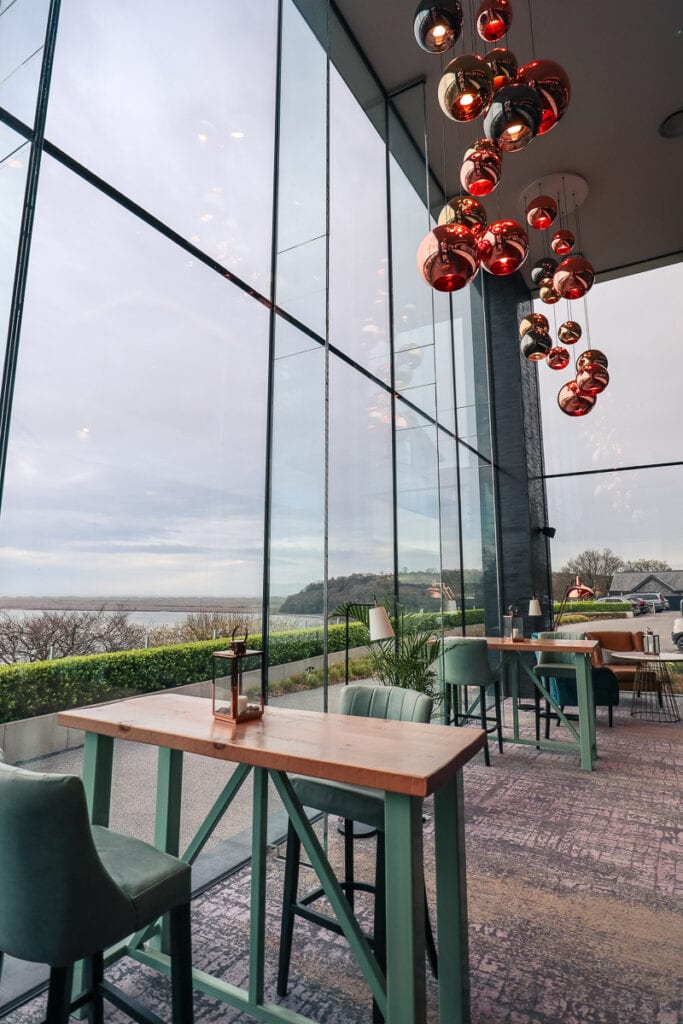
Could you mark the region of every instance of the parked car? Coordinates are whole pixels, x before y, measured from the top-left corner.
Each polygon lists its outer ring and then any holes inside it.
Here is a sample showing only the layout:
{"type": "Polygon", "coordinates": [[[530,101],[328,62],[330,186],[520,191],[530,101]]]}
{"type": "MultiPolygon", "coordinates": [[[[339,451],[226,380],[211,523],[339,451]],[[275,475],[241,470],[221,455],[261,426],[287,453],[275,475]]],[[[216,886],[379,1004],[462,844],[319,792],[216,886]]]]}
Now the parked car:
{"type": "Polygon", "coordinates": [[[629,595],[629,597],[637,597],[645,601],[648,606],[648,610],[650,610],[654,607],[654,612],[661,612],[668,610],[669,606],[668,602],[661,593],[655,592],[642,592],[635,595],[629,595]]]}
{"type": "Polygon", "coordinates": [[[674,620],[672,632],[672,640],[682,654],[683,652],[683,618],[678,618],[674,620]]]}
{"type": "Polygon", "coordinates": [[[610,596],[601,598],[596,601],[597,604],[608,603],[630,604],[634,616],[645,613],[647,611],[647,607],[643,601],[635,599],[631,597],[623,597],[610,596]]]}
{"type": "Polygon", "coordinates": [[[637,612],[635,607],[634,610],[634,615],[639,614],[646,614],[649,612],[650,608],[646,601],[642,599],[639,595],[632,595],[626,595],[625,600],[629,600],[637,606],[637,612]]]}

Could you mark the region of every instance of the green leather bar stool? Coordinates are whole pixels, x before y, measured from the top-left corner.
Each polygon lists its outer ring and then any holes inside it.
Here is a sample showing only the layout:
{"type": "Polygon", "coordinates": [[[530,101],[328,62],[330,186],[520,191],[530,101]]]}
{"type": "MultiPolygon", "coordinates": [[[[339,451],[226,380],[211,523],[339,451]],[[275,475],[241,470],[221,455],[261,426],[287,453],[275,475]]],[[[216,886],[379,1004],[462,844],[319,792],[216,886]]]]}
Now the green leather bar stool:
{"type": "Polygon", "coordinates": [[[172,1024],[193,1024],[193,1007],[190,918],[191,866],[143,842],[89,823],[83,782],[77,776],[37,773],[0,763],[0,969],[3,955],[50,965],[46,1024],[66,1024],[72,1011],[87,1005],[90,1024],[103,1024],[103,997],[143,1024],[163,1024],[160,1018],[103,978],[103,951],[168,913],[171,957],[172,1024]],[[73,966],[79,960],[85,960],[85,991],[72,997],[73,966]]]}
{"type": "MultiPolygon", "coordinates": [[[[384,793],[378,790],[301,776],[292,776],[290,780],[303,806],[344,818],[344,878],[341,885],[353,909],[355,891],[375,892],[373,935],[368,936],[381,969],[386,970],[386,957],[384,859],[384,793]],[[354,880],[353,821],[373,827],[377,832],[377,843],[374,884],[354,880]]],[[[298,894],[301,844],[295,829],[290,822],[287,841],[277,988],[278,995],[285,996],[287,992],[295,917],[299,916],[342,935],[341,928],[333,918],[314,909],[311,905],[325,893],[319,886],[300,898],[298,894]]],[[[373,687],[349,685],[342,690],[339,710],[341,714],[426,723],[430,722],[433,704],[432,698],[412,690],[390,686],[373,687]]],[[[426,947],[432,970],[437,976],[437,955],[428,913],[425,894],[426,947]]],[[[375,1005],[373,1009],[373,1019],[382,1020],[375,1005]]]]}
{"type": "Polygon", "coordinates": [[[458,725],[462,720],[477,720],[487,735],[484,749],[485,765],[490,766],[488,735],[494,732],[497,736],[498,750],[503,753],[500,689],[499,677],[490,666],[486,641],[478,638],[448,637],[443,640],[441,653],[438,660],[438,670],[444,701],[446,723],[458,725]],[[469,712],[467,701],[467,689],[471,686],[479,689],[479,710],[477,714],[469,712]],[[486,698],[488,689],[493,689],[494,701],[494,718],[487,715],[486,698]],[[464,711],[460,706],[460,689],[464,689],[464,711]]]}
{"type": "MultiPolygon", "coordinates": [[[[545,680],[551,696],[564,712],[565,706],[576,707],[578,703],[576,680],[576,669],[573,654],[557,652],[538,652],[537,663],[533,668],[534,674],[545,680]]],[[[618,680],[608,667],[593,667],[591,672],[593,698],[595,707],[607,706],[608,710],[608,724],[611,729],[613,725],[613,707],[619,705],[619,691],[618,680]]],[[[585,633],[556,632],[538,632],[539,639],[582,640],[586,638],[585,633]]],[[[545,738],[549,738],[550,721],[554,718],[559,726],[560,718],[551,711],[548,701],[544,712],[540,713],[541,717],[545,717],[545,738]]],[[[567,715],[570,719],[577,716],[567,715]]]]}

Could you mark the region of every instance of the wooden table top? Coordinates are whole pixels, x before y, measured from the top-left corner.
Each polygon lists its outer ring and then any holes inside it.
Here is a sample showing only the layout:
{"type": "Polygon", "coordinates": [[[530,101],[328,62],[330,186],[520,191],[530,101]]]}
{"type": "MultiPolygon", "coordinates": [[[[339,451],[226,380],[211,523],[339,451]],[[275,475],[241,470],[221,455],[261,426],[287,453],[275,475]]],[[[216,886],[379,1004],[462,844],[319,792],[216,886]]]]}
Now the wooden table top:
{"type": "Polygon", "coordinates": [[[63,726],[117,738],[196,753],[219,759],[421,797],[429,795],[450,779],[483,747],[485,734],[479,729],[407,722],[272,707],[267,705],[262,719],[239,724],[217,721],[212,716],[210,699],[164,692],[58,713],[58,722],[63,726]]]}
{"type": "Polygon", "coordinates": [[[599,642],[595,640],[540,639],[530,639],[512,640],[499,637],[484,637],[490,650],[511,651],[521,652],[528,651],[554,652],[591,654],[599,647],[599,642]]]}

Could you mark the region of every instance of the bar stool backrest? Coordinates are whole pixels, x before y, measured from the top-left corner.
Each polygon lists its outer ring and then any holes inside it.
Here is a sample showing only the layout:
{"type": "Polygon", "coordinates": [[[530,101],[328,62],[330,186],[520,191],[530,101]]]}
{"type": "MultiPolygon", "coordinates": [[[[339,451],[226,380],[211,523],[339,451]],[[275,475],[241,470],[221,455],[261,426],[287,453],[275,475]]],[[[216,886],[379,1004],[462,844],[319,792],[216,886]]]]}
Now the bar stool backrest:
{"type": "MultiPolygon", "coordinates": [[[[537,656],[537,662],[539,665],[548,664],[566,664],[574,667],[575,663],[575,657],[573,653],[556,651],[546,652],[540,651],[537,656]]],[[[554,632],[550,631],[537,633],[538,639],[581,640],[585,640],[585,633],[554,632]]]]}
{"type": "Polygon", "coordinates": [[[443,640],[441,655],[438,660],[439,674],[442,684],[451,685],[488,686],[495,682],[497,678],[490,665],[486,640],[478,638],[448,637],[443,640]]]}

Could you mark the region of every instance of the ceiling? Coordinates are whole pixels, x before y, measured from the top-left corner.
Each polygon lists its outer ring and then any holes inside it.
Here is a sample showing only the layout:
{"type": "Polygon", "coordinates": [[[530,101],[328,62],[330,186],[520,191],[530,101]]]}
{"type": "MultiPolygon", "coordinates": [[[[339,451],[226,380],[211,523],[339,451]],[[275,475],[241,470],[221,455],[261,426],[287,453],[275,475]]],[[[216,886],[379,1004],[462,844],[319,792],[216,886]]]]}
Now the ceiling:
{"type": "MultiPolygon", "coordinates": [[[[588,194],[579,211],[584,253],[600,278],[647,261],[673,262],[683,256],[683,137],[665,139],[657,131],[664,118],[683,106],[683,5],[680,0],[657,0],[653,5],[637,0],[590,0],[569,4],[561,0],[512,0],[513,22],[506,42],[521,64],[533,59],[531,23],[536,56],[561,63],[571,78],[572,98],[564,118],[548,133],[533,140],[524,151],[504,155],[502,183],[483,201],[491,220],[501,216],[524,221],[523,194],[530,183],[555,172],[578,173],[588,181],[588,194]]],[[[455,48],[444,56],[428,54],[416,44],[412,30],[416,0],[337,0],[338,9],[388,93],[420,77],[426,80],[427,136],[432,170],[441,183],[445,177],[448,196],[460,193],[459,171],[464,148],[484,133],[482,119],[461,126],[443,116],[437,101],[437,88],[443,63],[472,49],[472,14],[476,3],[462,1],[465,18],[463,33],[455,48]]],[[[531,239],[534,259],[543,254],[541,237],[531,239]]],[[[421,123],[408,124],[418,144],[424,134],[421,123]]],[[[484,53],[485,45],[474,32],[477,52],[484,53]]]]}

